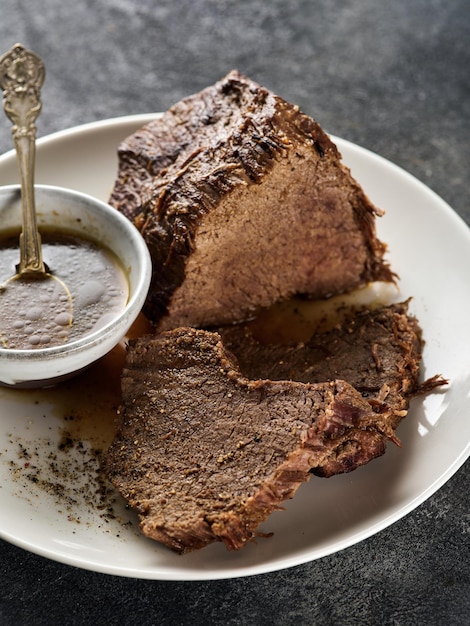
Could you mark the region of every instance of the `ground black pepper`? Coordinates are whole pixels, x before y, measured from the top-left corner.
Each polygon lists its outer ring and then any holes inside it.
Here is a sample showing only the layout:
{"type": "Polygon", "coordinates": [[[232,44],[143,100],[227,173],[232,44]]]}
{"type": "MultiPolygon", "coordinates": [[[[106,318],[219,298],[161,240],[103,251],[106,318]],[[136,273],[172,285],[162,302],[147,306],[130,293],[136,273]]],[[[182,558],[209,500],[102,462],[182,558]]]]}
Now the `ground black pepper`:
{"type": "MultiPolygon", "coordinates": [[[[124,357],[124,346],[120,345],[96,364],[74,379],[49,389],[25,390],[3,390],[7,403],[12,403],[15,417],[8,421],[10,430],[3,435],[0,451],[0,465],[6,469],[4,484],[0,484],[17,497],[29,502],[33,515],[39,504],[39,513],[45,505],[52,509],[67,523],[98,528],[119,537],[124,526],[134,528],[135,534],[139,534],[134,522],[135,514],[127,509],[124,502],[109,483],[102,469],[102,457],[113,437],[120,399],[120,378],[124,357]]],[[[138,324],[135,331],[140,335],[141,330],[138,324]]]]}

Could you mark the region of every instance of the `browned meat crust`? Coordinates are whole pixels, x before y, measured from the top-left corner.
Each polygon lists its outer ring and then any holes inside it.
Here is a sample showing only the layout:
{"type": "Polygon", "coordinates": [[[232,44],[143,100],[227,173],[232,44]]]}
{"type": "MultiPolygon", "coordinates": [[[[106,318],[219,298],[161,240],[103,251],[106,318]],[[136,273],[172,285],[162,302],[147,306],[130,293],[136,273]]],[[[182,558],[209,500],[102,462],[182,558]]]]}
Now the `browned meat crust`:
{"type": "Polygon", "coordinates": [[[235,71],[214,85],[176,104],[159,119],[152,122],[124,141],[119,149],[119,172],[110,202],[137,224],[149,246],[154,266],[151,288],[144,312],[162,330],[184,325],[199,327],[246,319],[255,310],[297,293],[318,297],[349,291],[370,281],[380,280],[391,281],[394,277],[383,260],[385,247],[375,236],[375,217],[378,212],[342,163],[337,148],[315,121],[287,102],[235,71]]]}

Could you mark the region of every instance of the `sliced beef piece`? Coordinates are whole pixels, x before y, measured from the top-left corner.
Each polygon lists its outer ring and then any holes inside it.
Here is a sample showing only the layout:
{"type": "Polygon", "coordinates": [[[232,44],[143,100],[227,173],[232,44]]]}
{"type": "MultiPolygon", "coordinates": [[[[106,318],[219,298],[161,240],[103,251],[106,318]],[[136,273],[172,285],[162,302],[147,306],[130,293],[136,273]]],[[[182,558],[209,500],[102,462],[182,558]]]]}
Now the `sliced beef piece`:
{"type": "MultiPolygon", "coordinates": [[[[253,335],[249,325],[238,325],[218,328],[226,347],[236,356],[243,375],[253,379],[290,380],[313,384],[325,381],[340,379],[347,381],[367,399],[376,413],[376,428],[390,439],[399,444],[395,432],[402,418],[406,415],[411,397],[445,383],[440,376],[430,380],[424,386],[419,382],[420,367],[423,343],[421,330],[415,317],[408,314],[408,301],[372,310],[362,310],[351,316],[328,332],[315,333],[308,342],[290,345],[260,343],[253,335]]],[[[320,475],[330,475],[344,471],[336,458],[332,458],[331,462],[313,470],[320,475]]]]}
{"type": "Polygon", "coordinates": [[[241,374],[235,359],[224,347],[219,334],[201,330],[182,328],[133,341],[129,349],[122,381],[123,403],[121,424],[107,455],[107,472],[110,479],[123,496],[138,512],[143,533],[178,552],[200,548],[214,541],[222,541],[229,550],[239,549],[255,536],[258,525],[287,498],[292,497],[301,483],[309,478],[311,469],[328,465],[332,458],[348,458],[349,470],[383,453],[386,437],[377,427],[377,415],[367,400],[348,383],[340,380],[313,384],[283,381],[250,380],[241,374]]]}
{"type": "Polygon", "coordinates": [[[136,224],[147,242],[153,261],[153,278],[144,312],[161,330],[183,326],[203,327],[247,319],[255,310],[298,293],[317,298],[349,291],[371,281],[393,281],[393,275],[383,259],[385,247],[375,236],[375,216],[379,213],[343,164],[338,149],[317,123],[294,106],[234,70],[214,85],[177,103],[163,115],[125,140],[119,148],[119,171],[110,202],[136,224]]]}

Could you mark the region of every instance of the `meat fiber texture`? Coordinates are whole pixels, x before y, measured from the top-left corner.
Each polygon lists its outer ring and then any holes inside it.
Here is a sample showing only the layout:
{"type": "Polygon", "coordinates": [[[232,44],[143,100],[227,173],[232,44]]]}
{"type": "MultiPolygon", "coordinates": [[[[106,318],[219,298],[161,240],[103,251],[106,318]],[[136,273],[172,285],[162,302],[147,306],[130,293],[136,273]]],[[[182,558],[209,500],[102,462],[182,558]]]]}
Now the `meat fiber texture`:
{"type": "MultiPolygon", "coordinates": [[[[256,535],[258,525],[287,498],[291,498],[301,483],[308,480],[312,472],[325,476],[350,471],[384,453],[387,440],[398,442],[394,430],[406,414],[410,398],[423,390],[418,385],[421,339],[416,321],[406,315],[406,305],[367,313],[357,323],[326,333],[319,349],[323,356],[312,359],[313,374],[302,360],[306,353],[297,352],[295,376],[315,382],[250,378],[243,372],[287,378],[286,367],[276,364],[279,359],[276,346],[261,348],[256,344],[241,366],[226,346],[219,333],[185,327],[132,341],[122,379],[123,404],[120,425],[107,457],[106,468],[110,480],[139,515],[142,533],[181,553],[221,540],[231,550],[239,549],[256,535]],[[251,357],[258,361],[261,353],[267,363],[254,366],[251,357]],[[350,362],[344,357],[350,345],[350,362]]],[[[231,336],[231,346],[247,345],[252,339],[231,336]]]]}
{"type": "Polygon", "coordinates": [[[393,281],[393,275],[384,260],[385,246],[375,236],[375,218],[379,213],[343,164],[338,149],[317,123],[294,106],[235,71],[215,84],[177,103],[162,116],[127,138],[119,148],[119,171],[110,202],[137,225],[148,245],[153,263],[153,275],[144,313],[161,330],[183,326],[204,327],[247,319],[258,309],[299,293],[317,298],[350,291],[371,281],[393,281]]]}

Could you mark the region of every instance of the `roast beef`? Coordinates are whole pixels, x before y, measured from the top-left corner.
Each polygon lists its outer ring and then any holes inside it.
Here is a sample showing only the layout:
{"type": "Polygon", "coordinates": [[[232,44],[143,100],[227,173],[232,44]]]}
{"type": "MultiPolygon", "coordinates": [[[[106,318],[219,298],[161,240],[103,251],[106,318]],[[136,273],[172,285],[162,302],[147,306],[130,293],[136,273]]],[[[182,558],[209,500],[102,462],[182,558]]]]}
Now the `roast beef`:
{"type": "Polygon", "coordinates": [[[321,464],[350,432],[355,432],[369,458],[382,452],[383,436],[374,429],[375,414],[366,400],[346,382],[336,381],[312,385],[292,382],[250,381],[241,374],[234,359],[224,348],[219,335],[202,330],[183,328],[135,341],[130,349],[122,381],[123,395],[122,422],[108,454],[107,469],[110,479],[140,516],[142,533],[180,552],[200,548],[214,541],[223,541],[228,549],[238,549],[254,536],[258,525],[287,498],[292,497],[299,485],[309,478],[311,468],[321,464]]]}
{"type": "MultiPolygon", "coordinates": [[[[237,325],[218,329],[225,345],[235,356],[244,375],[252,379],[290,380],[314,384],[329,380],[342,379],[348,382],[368,400],[376,413],[375,427],[387,438],[399,443],[395,432],[402,418],[406,415],[411,398],[425,389],[419,379],[422,348],[422,333],[416,318],[408,314],[409,301],[371,310],[363,309],[346,316],[343,322],[326,332],[314,333],[308,341],[289,345],[264,343],[253,336],[249,325],[237,325]]],[[[313,469],[316,474],[326,476],[350,470],[369,459],[343,457],[331,457],[328,463],[313,469]]],[[[426,382],[426,389],[442,383],[442,379],[437,377],[426,382]]]]}
{"type": "Polygon", "coordinates": [[[119,148],[119,171],[110,202],[134,222],[146,239],[153,261],[153,275],[145,312],[160,330],[184,326],[203,327],[246,319],[258,309],[298,293],[317,298],[350,291],[370,281],[391,281],[394,277],[383,259],[385,247],[375,235],[375,216],[379,213],[343,164],[338,149],[317,123],[294,106],[234,70],[214,85],[177,103],[162,116],[127,138],[119,148]]]}
{"type": "Polygon", "coordinates": [[[305,346],[282,351],[278,346],[263,346],[237,329],[225,329],[225,341],[237,352],[240,362],[228,351],[219,333],[185,327],[131,341],[122,380],[123,403],[119,428],[107,457],[108,476],[131,506],[139,512],[142,533],[180,552],[202,547],[214,541],[222,541],[230,549],[238,549],[255,536],[258,525],[314,473],[324,476],[350,471],[384,453],[387,440],[397,441],[394,430],[405,414],[411,396],[425,389],[417,383],[422,340],[415,319],[407,317],[405,304],[366,314],[305,346]],[[267,381],[266,377],[285,379],[267,381]]]}

